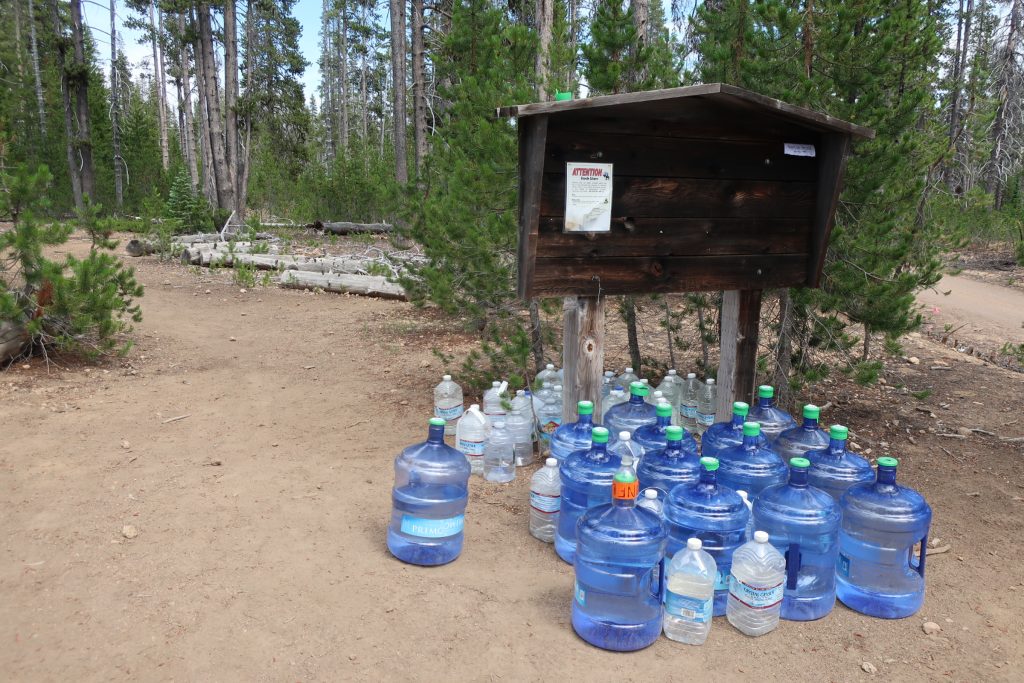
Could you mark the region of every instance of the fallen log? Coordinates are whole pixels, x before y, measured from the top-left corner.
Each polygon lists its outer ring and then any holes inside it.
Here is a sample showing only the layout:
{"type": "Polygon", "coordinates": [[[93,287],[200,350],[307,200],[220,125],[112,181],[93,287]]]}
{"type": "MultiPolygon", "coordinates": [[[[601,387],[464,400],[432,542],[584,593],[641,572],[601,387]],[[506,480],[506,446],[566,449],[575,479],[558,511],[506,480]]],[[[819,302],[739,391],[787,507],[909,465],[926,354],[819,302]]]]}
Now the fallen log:
{"type": "Polygon", "coordinates": [[[340,235],[345,235],[353,233],[388,233],[393,230],[393,226],[385,223],[364,223],[342,222],[325,222],[317,221],[307,227],[317,230],[329,232],[340,235]]]}
{"type": "Polygon", "coordinates": [[[0,364],[21,354],[27,345],[30,339],[27,329],[24,325],[8,320],[0,321],[0,364]]]}
{"type": "Polygon", "coordinates": [[[132,239],[126,245],[126,253],[132,257],[138,257],[151,254],[155,252],[155,245],[150,241],[146,240],[132,239]]]}
{"type": "Polygon", "coordinates": [[[349,293],[389,299],[407,300],[407,296],[402,286],[387,281],[386,277],[365,275],[335,274],[322,274],[299,271],[288,271],[280,275],[279,284],[283,287],[301,289],[322,289],[326,291],[342,293],[349,293]]]}
{"type": "MultiPolygon", "coordinates": [[[[224,241],[219,233],[201,233],[203,234],[181,235],[175,236],[171,238],[172,242],[178,244],[192,245],[206,243],[216,243],[224,241]]],[[[274,235],[270,233],[256,233],[250,236],[256,240],[267,240],[274,239],[274,235]]]]}
{"type": "Polygon", "coordinates": [[[240,265],[248,265],[260,270],[293,271],[302,271],[316,273],[338,273],[365,274],[369,261],[339,257],[308,257],[289,255],[281,255],[234,253],[221,251],[205,251],[200,253],[199,264],[209,267],[234,267],[240,265]]]}
{"type": "Polygon", "coordinates": [[[202,243],[189,246],[183,250],[180,258],[182,262],[195,265],[202,264],[203,254],[224,253],[233,253],[245,254],[250,253],[257,247],[261,253],[270,254],[276,254],[280,251],[278,245],[255,245],[251,242],[239,242],[235,243],[225,242],[217,243],[202,243]]]}

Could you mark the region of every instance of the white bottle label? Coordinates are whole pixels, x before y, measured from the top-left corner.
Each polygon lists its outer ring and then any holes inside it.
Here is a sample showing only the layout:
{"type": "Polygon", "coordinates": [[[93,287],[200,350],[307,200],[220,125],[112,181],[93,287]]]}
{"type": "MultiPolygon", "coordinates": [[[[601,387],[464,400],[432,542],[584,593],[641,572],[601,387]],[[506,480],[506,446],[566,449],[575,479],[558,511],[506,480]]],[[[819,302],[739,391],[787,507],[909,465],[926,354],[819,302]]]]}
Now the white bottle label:
{"type": "Polygon", "coordinates": [[[559,512],[560,508],[560,495],[546,494],[530,491],[530,499],[531,507],[541,513],[550,514],[559,512]]]}
{"type": "Polygon", "coordinates": [[[443,408],[435,405],[435,416],[446,420],[447,421],[451,421],[460,417],[463,413],[463,406],[460,404],[447,408],[443,408]]]}
{"type": "Polygon", "coordinates": [[[705,599],[677,594],[666,590],[665,609],[668,614],[686,621],[703,624],[711,621],[713,613],[713,597],[705,599]]]}
{"type": "Polygon", "coordinates": [[[404,514],[401,520],[401,532],[408,535],[426,538],[444,538],[462,533],[464,526],[464,515],[460,514],[454,517],[442,519],[419,518],[412,515],[404,514]]]}
{"type": "Polygon", "coordinates": [[[769,609],[780,603],[783,598],[783,581],[769,586],[754,586],[738,580],[734,575],[730,575],[730,595],[751,609],[769,609]]]}
{"type": "Polygon", "coordinates": [[[474,440],[463,438],[459,438],[457,441],[457,449],[464,454],[468,456],[481,456],[484,454],[485,446],[485,440],[474,440]]]}

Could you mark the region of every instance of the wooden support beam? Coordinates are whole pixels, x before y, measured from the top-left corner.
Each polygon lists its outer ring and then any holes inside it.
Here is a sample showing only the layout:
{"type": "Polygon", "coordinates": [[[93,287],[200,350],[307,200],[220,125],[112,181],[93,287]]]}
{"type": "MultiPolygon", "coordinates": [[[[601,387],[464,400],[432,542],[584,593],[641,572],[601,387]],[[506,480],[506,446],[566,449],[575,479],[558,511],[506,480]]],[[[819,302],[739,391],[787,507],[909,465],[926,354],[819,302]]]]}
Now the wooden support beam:
{"type": "Polygon", "coordinates": [[[594,403],[594,421],[599,424],[602,416],[601,393],[604,359],[605,313],[603,297],[581,296],[565,298],[563,306],[564,322],[563,355],[563,423],[575,422],[577,418],[576,406],[579,400],[588,400],[594,403]]]}
{"type": "Polygon", "coordinates": [[[731,290],[723,293],[721,325],[721,353],[717,380],[718,388],[718,403],[715,421],[728,420],[731,414],[731,406],[734,401],[751,402],[756,378],[756,369],[762,290],[731,290]]]}

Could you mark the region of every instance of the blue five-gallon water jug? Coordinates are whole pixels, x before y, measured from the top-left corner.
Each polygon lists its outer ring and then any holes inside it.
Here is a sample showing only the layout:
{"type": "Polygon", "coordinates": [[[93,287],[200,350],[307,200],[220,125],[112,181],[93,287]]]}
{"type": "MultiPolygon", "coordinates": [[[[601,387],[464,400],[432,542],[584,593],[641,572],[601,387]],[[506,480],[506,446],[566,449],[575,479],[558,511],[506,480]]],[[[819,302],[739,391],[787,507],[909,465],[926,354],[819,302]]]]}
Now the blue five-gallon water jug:
{"type": "Polygon", "coordinates": [[[646,425],[653,425],[657,423],[656,406],[646,403],[645,398],[649,390],[642,382],[632,382],[630,386],[630,396],[629,401],[615,405],[604,414],[604,424],[610,432],[617,435],[620,431],[627,431],[632,435],[639,428],[646,425]]]}
{"type": "Polygon", "coordinates": [[[464,514],[467,502],[470,465],[463,454],[444,443],[445,419],[431,417],[427,441],[407,447],[395,460],[395,480],[392,493],[393,511],[387,533],[387,544],[390,551],[400,560],[417,565],[438,565],[450,562],[459,556],[463,543],[464,514]]]}
{"type": "Polygon", "coordinates": [[[810,464],[806,458],[798,457],[790,460],[789,482],[764,489],[754,500],[753,508],[754,528],[769,533],[771,542],[786,558],[786,581],[781,613],[783,619],[805,621],[818,619],[828,614],[834,606],[836,597],[835,564],[839,549],[838,540],[840,517],[839,507],[829,494],[808,484],[808,471],[810,464]]]}
{"type": "Polygon", "coordinates": [[[775,406],[774,389],[771,385],[761,385],[758,389],[758,400],[756,405],[750,409],[747,419],[761,424],[761,432],[768,441],[773,442],[783,431],[797,425],[795,421],[789,413],[775,406]]]}
{"type": "Polygon", "coordinates": [[[667,535],[656,513],[637,506],[638,480],[630,466],[623,466],[614,476],[611,502],[592,508],[582,516],[577,528],[577,548],[575,558],[575,587],[572,608],[572,624],[577,634],[591,644],[608,650],[631,651],[647,647],[658,639],[662,625],[662,605],[663,558],[667,535]]]}
{"type": "Polygon", "coordinates": [[[785,462],[770,448],[762,445],[760,437],[760,425],[755,422],[746,422],[743,426],[743,440],[741,445],[728,448],[721,451],[718,457],[720,464],[718,478],[722,484],[734,490],[745,490],[752,499],[768,486],[784,483],[789,475],[785,462]]]}
{"type": "Polygon", "coordinates": [[[595,427],[592,431],[592,444],[589,449],[574,452],[563,461],[560,467],[561,499],[558,526],[554,544],[557,555],[569,564],[573,563],[576,546],[576,529],[579,518],[591,507],[607,503],[610,499],[612,479],[619,467],[620,461],[607,451],[608,431],[605,427],[595,427]]]}
{"type": "Polygon", "coordinates": [[[837,596],[847,607],[871,616],[886,618],[902,618],[915,614],[923,604],[925,588],[925,559],[928,532],[932,515],[930,507],[918,491],[896,484],[897,459],[888,457],[878,458],[877,481],[854,485],[845,493],[840,502],[843,518],[839,537],[839,552],[837,564],[837,596]],[[914,549],[920,543],[920,557],[915,562],[914,549]]]}
{"type": "Polygon", "coordinates": [[[807,452],[805,456],[812,464],[808,475],[810,484],[827,492],[838,502],[842,496],[850,487],[860,483],[875,481],[875,474],[867,460],[860,456],[847,450],[848,429],[841,425],[833,425],[830,429],[830,442],[826,448],[807,452]]]}
{"type": "Polygon", "coordinates": [[[800,457],[809,451],[824,448],[829,444],[829,435],[819,427],[820,408],[812,404],[808,404],[803,407],[803,421],[801,425],[784,430],[774,441],[772,448],[786,461],[793,457],[800,457]]]}
{"type": "Polygon", "coordinates": [[[699,477],[700,463],[695,444],[684,439],[684,428],[677,426],[669,426],[666,430],[667,439],[665,447],[645,453],[637,471],[641,489],[653,488],[658,490],[660,499],[664,500],[672,489],[679,484],[695,482],[699,477]]]}
{"type": "MultiPolygon", "coordinates": [[[[643,448],[645,454],[654,451],[663,449],[666,445],[666,431],[671,423],[671,418],[673,409],[671,405],[662,403],[656,406],[657,420],[655,424],[642,426],[633,433],[632,440],[643,448]]],[[[690,434],[684,431],[684,448],[696,454],[698,448],[696,442],[690,434]]]]}
{"type": "Polygon", "coordinates": [[[594,426],[593,421],[594,404],[589,401],[580,401],[577,406],[578,421],[561,425],[552,433],[550,443],[550,454],[561,464],[573,451],[589,449],[591,442],[591,433],[594,426]]]}

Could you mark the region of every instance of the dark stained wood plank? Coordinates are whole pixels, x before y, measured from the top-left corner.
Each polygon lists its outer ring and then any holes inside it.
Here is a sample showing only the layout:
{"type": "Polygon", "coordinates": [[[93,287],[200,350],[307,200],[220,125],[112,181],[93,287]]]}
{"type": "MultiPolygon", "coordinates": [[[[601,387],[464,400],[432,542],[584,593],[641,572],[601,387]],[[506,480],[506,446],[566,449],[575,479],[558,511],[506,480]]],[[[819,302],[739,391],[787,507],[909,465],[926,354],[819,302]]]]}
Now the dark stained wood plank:
{"type": "Polygon", "coordinates": [[[811,245],[809,255],[807,287],[819,287],[825,256],[833,225],[846,165],[846,157],[850,140],[849,136],[840,134],[824,135],[823,148],[818,157],[819,163],[818,189],[815,209],[814,226],[811,233],[811,245]]]}
{"type": "Polygon", "coordinates": [[[518,127],[519,145],[519,234],[518,257],[518,295],[525,299],[531,287],[537,253],[537,238],[539,225],[541,194],[541,181],[543,174],[544,153],[548,121],[546,116],[537,116],[520,122],[518,127]]]}
{"type": "Polygon", "coordinates": [[[498,108],[495,113],[498,118],[517,117],[525,117],[545,113],[560,113],[569,111],[588,110],[617,105],[643,103],[706,94],[718,94],[721,90],[721,84],[714,83],[668,89],[654,90],[551,102],[516,105],[498,108]]]}

